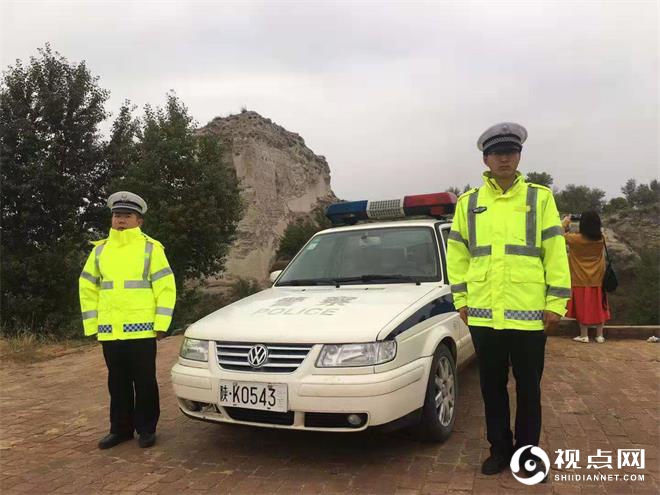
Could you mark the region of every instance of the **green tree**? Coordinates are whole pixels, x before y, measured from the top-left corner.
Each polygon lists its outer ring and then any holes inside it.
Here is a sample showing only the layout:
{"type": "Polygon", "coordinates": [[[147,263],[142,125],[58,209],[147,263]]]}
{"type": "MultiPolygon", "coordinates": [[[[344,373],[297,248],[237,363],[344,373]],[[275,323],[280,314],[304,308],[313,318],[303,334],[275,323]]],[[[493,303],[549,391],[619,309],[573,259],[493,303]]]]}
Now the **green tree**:
{"type": "Polygon", "coordinates": [[[308,240],[317,232],[321,229],[312,221],[300,219],[289,224],[286,228],[280,243],[276,256],[277,260],[291,260],[308,240]]]}
{"type": "Polygon", "coordinates": [[[635,193],[637,188],[637,184],[635,179],[629,179],[626,184],[620,189],[629,205],[632,207],[634,206],[635,197],[635,193]]]}
{"type": "Polygon", "coordinates": [[[555,199],[557,204],[558,210],[562,213],[580,213],[589,210],[593,210],[598,212],[602,211],[604,202],[605,192],[596,188],[589,188],[588,186],[569,184],[562,190],[555,195],[555,199]]]}
{"type": "Polygon", "coordinates": [[[553,184],[553,179],[551,175],[545,172],[530,172],[527,174],[526,181],[528,182],[549,187],[553,184]]]}
{"type": "Polygon", "coordinates": [[[138,141],[141,136],[142,129],[139,120],[133,117],[132,113],[136,108],[127,101],[121,107],[116,118],[113,123],[111,131],[111,136],[105,147],[105,156],[108,166],[108,177],[106,182],[112,184],[119,180],[123,180],[126,176],[131,165],[139,161],[139,152],[138,141]]]}
{"type": "Polygon", "coordinates": [[[300,219],[289,224],[285,230],[276,255],[276,260],[291,260],[312,236],[321,230],[332,227],[330,220],[325,217],[324,209],[320,207],[314,210],[311,219],[300,219]]]}
{"type": "Polygon", "coordinates": [[[186,107],[174,94],[169,93],[164,108],[146,107],[143,120],[138,125],[133,118],[129,104],[125,104],[116,121],[108,147],[117,169],[113,173],[111,190],[129,190],[141,195],[149,205],[143,230],[163,243],[177,281],[177,287],[185,302],[187,282],[196,281],[222,272],[227,254],[235,235],[243,210],[238,183],[234,170],[222,164],[222,149],[217,139],[208,135],[201,135],[195,132],[195,124],[186,107]]]}
{"type": "Polygon", "coordinates": [[[41,332],[59,327],[73,329],[73,319],[80,318],[77,299],[77,282],[89,232],[100,228],[103,204],[98,192],[107,170],[103,157],[103,147],[98,127],[106,117],[104,105],[109,93],[98,86],[98,78],[92,75],[84,62],[71,63],[47,45],[26,63],[18,61],[4,72],[0,84],[0,153],[2,189],[0,194],[2,215],[1,236],[2,328],[9,332],[19,329],[41,332]]]}
{"type": "Polygon", "coordinates": [[[658,205],[660,202],[660,183],[655,179],[648,184],[637,184],[636,179],[629,179],[621,189],[630,207],[637,208],[642,208],[654,205],[658,205]]]}
{"type": "Polygon", "coordinates": [[[657,179],[653,179],[649,184],[650,189],[654,192],[656,196],[656,200],[660,200],[660,183],[657,179]]]}
{"type": "Polygon", "coordinates": [[[628,203],[625,198],[621,197],[615,197],[610,200],[603,208],[603,212],[609,214],[616,213],[624,210],[628,208],[628,203]]]}

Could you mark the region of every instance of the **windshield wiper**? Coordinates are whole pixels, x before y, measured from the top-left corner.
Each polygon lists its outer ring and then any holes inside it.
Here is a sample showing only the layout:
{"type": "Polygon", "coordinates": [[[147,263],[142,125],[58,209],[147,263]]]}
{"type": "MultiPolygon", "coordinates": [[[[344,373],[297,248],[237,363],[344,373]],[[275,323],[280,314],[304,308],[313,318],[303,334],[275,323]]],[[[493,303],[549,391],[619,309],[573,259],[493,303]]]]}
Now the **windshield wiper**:
{"type": "Polygon", "coordinates": [[[366,274],[352,277],[332,278],[299,279],[295,279],[284,281],[278,284],[278,286],[294,286],[317,285],[334,285],[338,287],[342,284],[357,282],[367,283],[368,282],[389,280],[415,283],[416,285],[420,285],[421,283],[417,278],[410,276],[399,274],[384,275],[380,274],[366,274]]]}
{"type": "Polygon", "coordinates": [[[294,279],[285,281],[278,283],[278,286],[293,286],[316,285],[336,285],[335,279],[325,278],[313,278],[311,279],[294,279]]]}
{"type": "Polygon", "coordinates": [[[400,274],[380,275],[382,274],[365,274],[360,276],[339,278],[333,280],[338,284],[338,285],[342,283],[357,282],[363,282],[380,281],[391,280],[408,282],[412,282],[416,284],[416,285],[420,285],[420,281],[414,277],[400,274]]]}

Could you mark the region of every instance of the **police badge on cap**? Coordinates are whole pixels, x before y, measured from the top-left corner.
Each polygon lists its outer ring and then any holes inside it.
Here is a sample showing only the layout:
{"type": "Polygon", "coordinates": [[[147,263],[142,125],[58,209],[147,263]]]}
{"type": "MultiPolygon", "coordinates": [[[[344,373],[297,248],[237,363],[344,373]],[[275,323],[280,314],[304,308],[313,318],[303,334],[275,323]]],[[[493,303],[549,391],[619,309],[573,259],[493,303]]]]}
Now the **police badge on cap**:
{"type": "Polygon", "coordinates": [[[113,212],[131,212],[143,215],[147,210],[147,204],[141,197],[136,194],[126,191],[121,191],[112,194],[108,199],[107,205],[111,210],[113,212]]]}
{"type": "Polygon", "coordinates": [[[515,123],[506,122],[494,125],[485,131],[479,138],[477,144],[479,150],[483,151],[484,155],[495,152],[514,151],[522,151],[522,145],[527,138],[527,131],[523,126],[515,123]]]}

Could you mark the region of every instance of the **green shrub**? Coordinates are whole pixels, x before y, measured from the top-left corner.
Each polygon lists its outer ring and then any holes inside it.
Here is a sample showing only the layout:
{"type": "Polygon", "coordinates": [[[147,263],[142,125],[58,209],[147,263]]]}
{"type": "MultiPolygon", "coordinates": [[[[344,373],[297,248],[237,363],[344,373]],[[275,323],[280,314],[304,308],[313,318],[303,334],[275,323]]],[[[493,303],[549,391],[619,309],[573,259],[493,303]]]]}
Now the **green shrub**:
{"type": "Polygon", "coordinates": [[[232,302],[242,299],[260,291],[261,287],[257,281],[240,278],[238,278],[232,286],[231,291],[231,296],[232,302]]]}
{"type": "Polygon", "coordinates": [[[646,249],[640,252],[640,258],[634,269],[634,275],[631,289],[625,293],[626,306],[625,311],[626,317],[626,321],[631,324],[646,325],[658,325],[660,322],[659,312],[660,304],[660,258],[656,249],[646,249]]]}
{"type": "Polygon", "coordinates": [[[610,324],[639,325],[660,325],[659,309],[660,305],[660,290],[659,286],[660,272],[660,261],[657,250],[651,248],[641,252],[640,257],[631,270],[625,272],[617,271],[619,285],[616,292],[608,295],[612,317],[610,324]]]}
{"type": "Polygon", "coordinates": [[[225,294],[203,292],[200,288],[185,291],[185,297],[179,298],[175,310],[176,317],[170,329],[170,334],[174,335],[182,333],[189,325],[202,318],[216,311],[231,302],[225,294]]]}
{"type": "Polygon", "coordinates": [[[314,222],[300,220],[288,225],[280,242],[280,245],[276,255],[276,259],[284,259],[291,260],[303,246],[319,229],[314,222]]]}
{"type": "Polygon", "coordinates": [[[331,222],[325,217],[323,208],[318,208],[313,211],[313,219],[304,220],[300,219],[288,225],[281,240],[276,256],[276,260],[291,260],[311,237],[318,232],[331,227],[331,222]]]}

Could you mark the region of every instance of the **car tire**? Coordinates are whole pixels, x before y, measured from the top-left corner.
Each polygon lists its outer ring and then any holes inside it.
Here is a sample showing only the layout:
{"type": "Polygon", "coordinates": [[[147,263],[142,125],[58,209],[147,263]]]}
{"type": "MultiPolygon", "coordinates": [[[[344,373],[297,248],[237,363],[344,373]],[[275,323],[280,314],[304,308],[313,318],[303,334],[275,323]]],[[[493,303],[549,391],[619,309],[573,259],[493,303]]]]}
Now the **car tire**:
{"type": "Polygon", "coordinates": [[[443,442],[449,438],[455,422],[458,386],[455,360],[451,352],[446,345],[440,344],[435,351],[428,380],[421,421],[418,427],[418,435],[421,441],[434,443],[443,442]]]}

